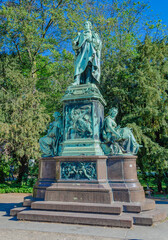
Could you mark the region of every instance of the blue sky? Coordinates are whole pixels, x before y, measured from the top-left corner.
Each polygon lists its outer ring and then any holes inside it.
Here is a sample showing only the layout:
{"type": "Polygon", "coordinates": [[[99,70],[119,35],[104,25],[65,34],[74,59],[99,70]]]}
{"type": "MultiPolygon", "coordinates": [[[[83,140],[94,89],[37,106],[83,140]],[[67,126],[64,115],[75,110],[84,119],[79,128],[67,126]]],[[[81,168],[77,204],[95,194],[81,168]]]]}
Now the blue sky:
{"type": "Polygon", "coordinates": [[[151,6],[151,10],[153,10],[153,14],[156,15],[158,15],[159,18],[163,20],[163,23],[168,25],[168,0],[149,0],[149,5],[151,6]]]}

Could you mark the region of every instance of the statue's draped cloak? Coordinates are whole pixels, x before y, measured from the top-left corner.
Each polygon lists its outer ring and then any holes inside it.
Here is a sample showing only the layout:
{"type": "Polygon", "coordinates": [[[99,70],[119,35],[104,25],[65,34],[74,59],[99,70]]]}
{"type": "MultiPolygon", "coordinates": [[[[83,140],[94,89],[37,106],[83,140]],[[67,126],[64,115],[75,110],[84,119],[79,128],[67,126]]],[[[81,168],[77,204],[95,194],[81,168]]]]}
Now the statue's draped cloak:
{"type": "Polygon", "coordinates": [[[62,139],[62,119],[58,119],[60,120],[55,121],[51,123],[50,122],[50,127],[49,127],[47,135],[41,138],[40,139],[39,141],[41,150],[43,153],[42,157],[57,156],[59,152],[59,146],[60,142],[62,139]]]}
{"type": "Polygon", "coordinates": [[[100,82],[100,59],[101,45],[101,41],[98,35],[94,32],[92,32],[92,34],[91,41],[88,40],[86,35],[85,32],[81,32],[83,33],[78,33],[78,36],[73,40],[72,44],[74,49],[76,53],[75,62],[75,71],[74,76],[76,76],[84,72],[90,61],[91,63],[92,71],[92,75],[96,81],[100,82]]]}
{"type": "MultiPolygon", "coordinates": [[[[104,120],[103,127],[103,136],[104,142],[109,143],[111,142],[112,144],[115,143],[119,144],[119,145],[122,149],[128,153],[132,153],[135,154],[137,153],[139,148],[139,144],[137,143],[135,138],[130,128],[126,127],[122,128],[119,126],[117,128],[117,125],[114,119],[111,118],[111,116],[107,116],[104,120]]],[[[116,151],[115,154],[117,153],[116,151]]]]}

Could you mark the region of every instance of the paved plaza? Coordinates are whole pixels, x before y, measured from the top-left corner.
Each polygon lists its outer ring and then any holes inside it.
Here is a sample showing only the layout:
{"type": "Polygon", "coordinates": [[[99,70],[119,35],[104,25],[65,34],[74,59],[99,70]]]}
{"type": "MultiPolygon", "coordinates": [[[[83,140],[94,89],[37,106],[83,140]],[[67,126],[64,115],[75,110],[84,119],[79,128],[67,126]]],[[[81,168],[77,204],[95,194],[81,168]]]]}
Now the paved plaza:
{"type": "MultiPolygon", "coordinates": [[[[39,222],[35,222],[17,221],[15,217],[9,217],[10,209],[21,205],[24,197],[28,194],[14,193],[8,194],[0,194],[0,240],[30,240],[69,240],[109,240],[107,239],[116,240],[168,240],[168,220],[150,227],[137,226],[133,226],[133,228],[129,229],[114,228],[104,227],[88,226],[84,225],[66,224],[49,223],[39,222]]],[[[157,208],[166,211],[168,215],[168,200],[156,200],[157,208]]]]}

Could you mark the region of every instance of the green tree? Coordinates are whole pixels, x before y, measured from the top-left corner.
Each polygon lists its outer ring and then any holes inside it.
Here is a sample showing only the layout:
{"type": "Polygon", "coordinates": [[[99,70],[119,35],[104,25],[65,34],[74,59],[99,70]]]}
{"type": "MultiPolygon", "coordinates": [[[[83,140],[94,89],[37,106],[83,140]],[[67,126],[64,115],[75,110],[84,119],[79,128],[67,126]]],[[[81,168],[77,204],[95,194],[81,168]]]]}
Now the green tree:
{"type": "Polygon", "coordinates": [[[138,164],[145,178],[146,172],[156,172],[155,178],[156,177],[158,187],[158,191],[162,190],[161,184],[164,176],[164,172],[167,171],[168,165],[167,166],[168,156],[168,119],[167,115],[168,105],[167,97],[168,85],[168,63],[167,59],[168,49],[168,43],[165,39],[153,41],[147,36],[144,42],[139,41],[139,44],[136,45],[136,54],[126,61],[125,61],[125,68],[119,70],[114,73],[114,69],[117,70],[116,68],[117,64],[115,62],[110,66],[113,66],[113,71],[108,73],[107,77],[108,81],[103,84],[106,91],[106,98],[109,105],[118,106],[120,110],[119,120],[123,120],[120,122],[123,126],[127,125],[132,128],[137,139],[143,146],[139,151],[138,164]]]}
{"type": "Polygon", "coordinates": [[[55,110],[62,112],[62,106],[61,99],[67,88],[73,80],[73,63],[74,57],[72,53],[66,50],[63,50],[62,53],[58,53],[57,51],[53,52],[53,62],[50,62],[50,64],[46,65],[45,68],[42,68],[38,65],[43,65],[49,61],[48,57],[40,56],[37,62],[37,66],[40,70],[37,73],[37,82],[36,86],[39,91],[45,93],[45,97],[42,102],[42,104],[46,107],[46,111],[50,116],[55,110]]]}
{"type": "Polygon", "coordinates": [[[1,84],[0,96],[1,100],[0,125],[1,130],[0,135],[0,144],[3,145],[1,156],[2,158],[2,164],[4,159],[7,160],[13,159],[17,162],[19,166],[19,170],[18,181],[21,181],[23,176],[28,170],[28,161],[31,157],[37,159],[39,156],[39,146],[38,142],[40,134],[43,132],[49,119],[49,118],[44,112],[45,108],[41,104],[42,94],[35,88],[36,82],[36,78],[27,77],[22,74],[17,68],[17,64],[15,64],[15,57],[10,56],[2,57],[3,61],[0,62],[0,86],[1,84]]]}
{"type": "Polygon", "coordinates": [[[70,82],[73,82],[73,55],[67,50],[64,49],[71,44],[69,41],[74,35],[74,29],[76,29],[77,21],[80,26],[82,19],[80,16],[80,11],[83,1],[79,0],[60,0],[56,1],[46,0],[38,0],[34,1],[22,0],[20,1],[4,1],[1,5],[0,16],[1,26],[0,30],[1,34],[1,49],[7,54],[14,53],[21,71],[24,76],[29,76],[37,79],[36,86],[39,91],[45,93],[45,98],[43,98],[42,103],[46,108],[46,112],[51,115],[54,110],[60,111],[62,107],[60,100],[70,82]]]}
{"type": "MultiPolygon", "coordinates": [[[[4,50],[16,53],[18,58],[19,64],[22,64],[22,69],[25,71],[23,72],[31,75],[31,77],[36,77],[36,74],[39,69],[36,65],[38,56],[43,54],[48,55],[52,57],[52,51],[56,51],[60,52],[64,49],[66,42],[72,34],[72,30],[76,25],[75,21],[79,21],[78,9],[83,1],[79,0],[60,0],[56,1],[46,0],[36,0],[34,1],[22,0],[20,1],[5,1],[1,4],[0,15],[1,29],[0,27],[1,35],[1,45],[4,50]]],[[[45,67],[52,59],[50,57],[50,61],[48,61],[42,66],[40,66],[41,69],[45,67]]]]}
{"type": "Polygon", "coordinates": [[[67,40],[71,34],[71,30],[74,28],[78,15],[77,11],[73,11],[79,8],[81,0],[66,0],[54,1],[42,0],[32,1],[22,0],[20,1],[5,1],[1,2],[0,16],[1,28],[0,26],[1,40],[1,88],[0,92],[1,102],[1,116],[0,123],[3,130],[0,134],[1,140],[1,144],[5,144],[5,150],[2,157],[15,159],[19,165],[19,175],[18,180],[21,181],[23,174],[27,171],[28,161],[31,158],[37,158],[39,155],[38,139],[42,133],[49,118],[44,112],[51,114],[56,108],[60,109],[59,101],[63,93],[60,89],[70,81],[68,70],[71,71],[72,65],[68,66],[68,60],[72,61],[72,56],[64,50],[67,40]]]}
{"type": "Polygon", "coordinates": [[[168,117],[167,113],[168,107],[168,100],[167,96],[168,90],[168,43],[166,39],[153,41],[148,37],[146,37],[145,41],[137,46],[138,51],[138,55],[130,65],[130,73],[134,73],[134,77],[132,79],[133,89],[130,90],[131,85],[127,87],[130,95],[129,99],[131,100],[129,104],[131,107],[127,115],[123,121],[126,122],[134,122],[134,128],[140,142],[144,145],[139,154],[138,163],[143,173],[154,171],[159,193],[162,189],[162,181],[164,178],[164,172],[167,172],[168,168],[168,117]]]}

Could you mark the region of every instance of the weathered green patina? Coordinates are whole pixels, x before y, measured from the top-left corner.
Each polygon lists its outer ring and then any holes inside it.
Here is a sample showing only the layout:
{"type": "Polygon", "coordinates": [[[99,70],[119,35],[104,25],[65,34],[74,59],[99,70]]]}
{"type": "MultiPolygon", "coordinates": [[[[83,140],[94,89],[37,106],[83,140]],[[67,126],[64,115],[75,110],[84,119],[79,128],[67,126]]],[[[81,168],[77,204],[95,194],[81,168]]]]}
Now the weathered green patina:
{"type": "Polygon", "coordinates": [[[92,26],[91,22],[87,21],[84,24],[84,31],[78,33],[77,37],[73,38],[72,45],[75,52],[75,70],[74,77],[75,81],[73,85],[75,85],[91,83],[99,82],[100,80],[100,59],[101,49],[102,43],[97,33],[92,30],[92,26]]]}
{"type": "Polygon", "coordinates": [[[93,155],[104,155],[104,154],[100,145],[100,129],[101,129],[104,117],[104,105],[106,104],[97,86],[94,84],[88,83],[90,84],[82,84],[74,86],[70,86],[67,90],[64,97],[62,99],[64,106],[64,136],[62,156],[69,156],[67,155],[73,156],[86,155],[84,156],[93,155]]]}
{"type": "Polygon", "coordinates": [[[106,155],[119,154],[137,154],[139,148],[139,144],[137,143],[133,134],[130,128],[127,127],[123,128],[122,128],[116,124],[115,119],[118,113],[118,109],[116,108],[111,108],[109,112],[109,114],[104,120],[102,131],[102,137],[104,142],[102,145],[104,151],[106,155]]]}
{"type": "Polygon", "coordinates": [[[53,115],[55,119],[56,120],[51,123],[50,122],[49,128],[47,132],[47,135],[39,139],[40,148],[43,154],[42,153],[42,157],[49,157],[58,156],[61,151],[61,146],[60,144],[63,139],[63,126],[62,122],[61,115],[59,112],[55,112],[53,115]]]}
{"type": "Polygon", "coordinates": [[[65,94],[61,100],[62,101],[64,102],[79,100],[79,99],[84,102],[85,100],[90,98],[91,99],[96,99],[100,101],[105,107],[106,103],[101,93],[100,92],[99,88],[94,84],[88,83],[90,84],[83,84],[75,86],[69,86],[66,91],[65,94]]]}
{"type": "Polygon", "coordinates": [[[97,179],[96,162],[61,162],[61,179],[65,179],[70,180],[68,179],[77,180],[85,180],[83,179],[91,180],[95,180],[97,179]]]}

